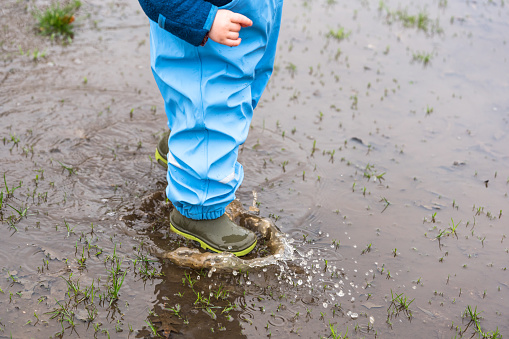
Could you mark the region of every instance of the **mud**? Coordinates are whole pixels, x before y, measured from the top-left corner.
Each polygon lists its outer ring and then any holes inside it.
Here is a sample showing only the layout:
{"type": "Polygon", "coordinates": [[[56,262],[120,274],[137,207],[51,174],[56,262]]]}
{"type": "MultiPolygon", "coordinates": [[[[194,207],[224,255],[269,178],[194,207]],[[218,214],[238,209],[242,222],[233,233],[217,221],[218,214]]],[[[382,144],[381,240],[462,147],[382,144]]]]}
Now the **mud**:
{"type": "MultiPolygon", "coordinates": [[[[265,267],[243,267],[230,271],[184,267],[160,256],[184,246],[198,252],[197,247],[169,231],[169,206],[164,200],[165,174],[152,155],[159,137],[166,129],[163,103],[150,73],[148,23],[136,2],[85,1],[77,16],[74,41],[68,45],[36,35],[31,11],[50,2],[5,0],[0,6],[0,228],[0,338],[72,337],[184,337],[253,338],[264,337],[333,337],[332,330],[352,338],[469,338],[476,333],[465,310],[476,308],[482,330],[509,336],[508,222],[509,162],[508,5],[503,1],[426,1],[403,3],[395,1],[286,1],[275,72],[255,114],[248,139],[239,154],[246,178],[237,195],[243,210],[260,210],[253,218],[270,219],[294,250],[265,267]],[[406,298],[408,309],[402,308],[396,297],[406,298]]],[[[266,256],[263,245],[252,258],[266,256]]]]}

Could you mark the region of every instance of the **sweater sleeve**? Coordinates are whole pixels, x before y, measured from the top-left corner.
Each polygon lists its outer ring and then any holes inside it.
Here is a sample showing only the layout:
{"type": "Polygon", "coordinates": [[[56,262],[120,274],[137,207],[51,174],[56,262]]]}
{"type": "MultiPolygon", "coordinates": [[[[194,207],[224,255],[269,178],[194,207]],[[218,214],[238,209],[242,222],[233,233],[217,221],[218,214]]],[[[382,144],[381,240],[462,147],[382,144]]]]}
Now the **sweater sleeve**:
{"type": "Polygon", "coordinates": [[[204,0],[139,0],[140,5],[145,13],[152,21],[157,22],[160,27],[189,43],[195,46],[199,46],[202,42],[205,36],[211,27],[218,9],[218,7],[204,0]]]}

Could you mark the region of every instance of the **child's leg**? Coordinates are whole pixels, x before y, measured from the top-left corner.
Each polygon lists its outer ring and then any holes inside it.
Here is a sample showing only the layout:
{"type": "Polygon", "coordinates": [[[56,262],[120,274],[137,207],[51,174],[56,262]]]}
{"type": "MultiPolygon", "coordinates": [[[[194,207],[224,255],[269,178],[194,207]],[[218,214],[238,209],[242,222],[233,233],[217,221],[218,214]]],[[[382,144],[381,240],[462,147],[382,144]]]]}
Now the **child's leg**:
{"type": "MultiPolygon", "coordinates": [[[[273,27],[280,27],[273,20],[279,21],[280,16],[276,10],[281,8],[280,4],[275,5],[272,1],[261,1],[233,0],[229,9],[240,12],[253,20],[254,26],[240,31],[243,41],[239,47],[230,48],[210,41],[203,47],[193,47],[159,28],[156,23],[151,22],[151,57],[153,73],[164,99],[170,127],[172,132],[169,141],[168,166],[168,182],[167,195],[179,212],[192,219],[215,219],[222,215],[226,206],[235,198],[235,192],[244,177],[242,167],[237,161],[238,146],[245,141],[251,121],[253,109],[252,85],[259,69],[272,69],[273,56],[276,48],[269,48],[272,57],[263,56],[273,27]],[[271,65],[260,68],[260,61],[265,60],[271,65]]],[[[267,75],[263,87],[268,79],[267,75]]],[[[262,94],[258,88],[257,93],[262,94]]]]}
{"type": "Polygon", "coordinates": [[[252,103],[254,108],[256,107],[261,96],[272,74],[279,34],[282,13],[283,1],[281,0],[274,4],[277,6],[274,15],[273,24],[267,35],[268,37],[265,51],[263,56],[256,66],[254,80],[251,86],[252,103]]]}

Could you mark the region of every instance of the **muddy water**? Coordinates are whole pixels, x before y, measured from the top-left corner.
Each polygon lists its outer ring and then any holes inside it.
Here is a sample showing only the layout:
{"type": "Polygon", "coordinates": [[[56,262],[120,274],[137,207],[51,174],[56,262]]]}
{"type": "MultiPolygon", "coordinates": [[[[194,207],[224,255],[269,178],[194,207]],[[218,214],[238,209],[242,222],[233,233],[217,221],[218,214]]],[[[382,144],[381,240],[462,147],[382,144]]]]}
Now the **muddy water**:
{"type": "Polygon", "coordinates": [[[87,337],[151,337],[154,331],[163,336],[192,337],[328,337],[332,327],[351,338],[447,338],[473,335],[473,327],[463,315],[468,306],[481,312],[481,329],[509,335],[508,221],[509,163],[509,101],[507,23],[509,8],[503,1],[424,1],[408,3],[371,1],[333,2],[286,2],[275,72],[254,117],[250,135],[239,156],[247,174],[238,196],[246,209],[253,204],[254,192],[261,217],[271,218],[295,247],[294,260],[248,271],[220,272],[187,269],[158,258],[155,254],[189,245],[168,231],[168,206],[164,201],[165,174],[153,160],[153,149],[166,124],[162,104],[148,65],[148,23],[135,2],[85,1],[80,12],[74,41],[68,46],[34,35],[30,11],[48,3],[3,1],[0,10],[0,63],[0,190],[2,194],[0,252],[0,337],[33,338],[56,336],[87,337]],[[405,9],[408,15],[427,14],[427,32],[403,21],[405,9]],[[412,301],[407,311],[390,302],[397,295],[412,301]],[[117,298],[111,291],[126,273],[117,298]],[[34,59],[34,50],[46,53],[34,59]],[[424,64],[417,55],[430,59],[424,64]]]}

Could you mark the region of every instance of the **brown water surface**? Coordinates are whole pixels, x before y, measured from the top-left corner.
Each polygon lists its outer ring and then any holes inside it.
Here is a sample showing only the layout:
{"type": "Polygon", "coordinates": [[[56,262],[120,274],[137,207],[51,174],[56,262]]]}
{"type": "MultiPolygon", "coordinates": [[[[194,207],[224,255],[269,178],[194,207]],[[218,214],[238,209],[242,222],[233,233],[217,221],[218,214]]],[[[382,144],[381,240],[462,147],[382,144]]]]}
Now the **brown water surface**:
{"type": "Polygon", "coordinates": [[[150,254],[192,245],[169,231],[168,206],[164,199],[165,173],[154,161],[154,147],[167,126],[163,104],[150,72],[148,21],[136,2],[86,0],[78,13],[74,40],[68,45],[36,35],[32,11],[49,3],[41,0],[30,2],[4,0],[0,6],[0,196],[2,200],[0,211],[0,338],[88,337],[155,337],[154,331],[165,337],[202,338],[205,334],[217,338],[262,337],[332,337],[331,328],[351,338],[470,338],[475,331],[469,316],[462,317],[468,308],[482,312],[478,321],[484,332],[497,331],[509,337],[508,217],[509,213],[509,45],[509,5],[502,0],[463,1],[453,0],[406,2],[369,0],[339,1],[286,1],[275,72],[255,114],[250,135],[239,155],[245,170],[245,180],[237,195],[246,209],[255,204],[263,217],[271,218],[294,246],[293,258],[267,267],[228,272],[184,268],[150,254]],[[421,14],[420,24],[410,21],[421,14]],[[122,285],[115,296],[115,283],[122,285]]]}

